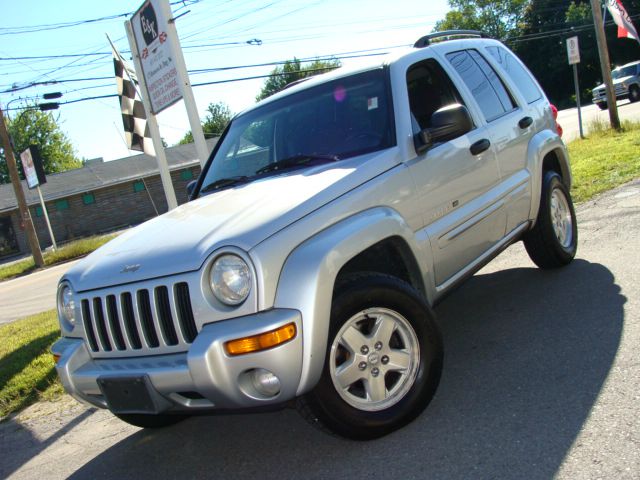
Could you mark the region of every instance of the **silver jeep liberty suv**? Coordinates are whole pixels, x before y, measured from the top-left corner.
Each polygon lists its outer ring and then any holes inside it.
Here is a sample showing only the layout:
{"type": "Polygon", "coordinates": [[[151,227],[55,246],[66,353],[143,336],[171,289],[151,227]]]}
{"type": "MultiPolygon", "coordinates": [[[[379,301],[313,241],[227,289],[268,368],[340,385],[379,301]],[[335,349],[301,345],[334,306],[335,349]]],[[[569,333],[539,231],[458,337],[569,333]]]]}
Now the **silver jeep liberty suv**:
{"type": "Polygon", "coordinates": [[[74,266],[59,282],[58,307],[62,337],[53,347],[59,375],[66,390],[77,399],[111,411],[126,422],[143,427],[162,427],[196,413],[277,408],[295,403],[308,421],[355,440],[377,438],[403,426],[420,414],[436,392],[443,363],[443,345],[431,308],[440,298],[515,241],[523,240],[531,259],[542,269],[567,265],[576,254],[577,228],[570,194],[571,176],[568,156],[547,98],[527,68],[502,44],[478,32],[450,31],[422,37],[413,47],[367,67],[341,69],[297,83],[236,116],[220,138],[191,193],[191,202],[126,232],[74,266]]]}

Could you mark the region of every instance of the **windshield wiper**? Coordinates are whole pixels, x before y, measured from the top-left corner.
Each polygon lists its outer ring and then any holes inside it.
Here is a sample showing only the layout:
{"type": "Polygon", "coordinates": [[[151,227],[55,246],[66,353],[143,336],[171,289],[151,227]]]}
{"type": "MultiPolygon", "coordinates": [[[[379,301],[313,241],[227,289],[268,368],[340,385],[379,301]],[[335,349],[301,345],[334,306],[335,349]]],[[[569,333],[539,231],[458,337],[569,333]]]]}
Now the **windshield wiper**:
{"type": "Polygon", "coordinates": [[[339,161],[339,157],[335,155],[321,154],[298,154],[278,161],[261,168],[256,171],[256,175],[277,171],[287,168],[300,166],[304,166],[314,161],[325,161],[334,162],[339,161]]]}
{"type": "Polygon", "coordinates": [[[199,193],[204,193],[209,192],[236,185],[246,183],[251,179],[247,176],[236,176],[232,177],[219,179],[210,184],[205,187],[201,188],[199,193]]]}

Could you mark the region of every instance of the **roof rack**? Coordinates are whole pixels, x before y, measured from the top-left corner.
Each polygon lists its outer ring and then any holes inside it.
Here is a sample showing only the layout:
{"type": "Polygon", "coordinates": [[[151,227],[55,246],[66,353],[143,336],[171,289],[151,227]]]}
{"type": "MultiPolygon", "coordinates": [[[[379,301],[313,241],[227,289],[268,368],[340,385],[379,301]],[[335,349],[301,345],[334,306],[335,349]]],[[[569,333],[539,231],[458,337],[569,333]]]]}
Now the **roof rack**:
{"type": "Polygon", "coordinates": [[[432,42],[432,40],[439,38],[447,39],[451,39],[453,37],[460,37],[464,38],[469,37],[491,38],[487,33],[479,31],[473,30],[447,30],[426,35],[422,37],[414,44],[414,48],[423,48],[429,46],[432,42]]]}

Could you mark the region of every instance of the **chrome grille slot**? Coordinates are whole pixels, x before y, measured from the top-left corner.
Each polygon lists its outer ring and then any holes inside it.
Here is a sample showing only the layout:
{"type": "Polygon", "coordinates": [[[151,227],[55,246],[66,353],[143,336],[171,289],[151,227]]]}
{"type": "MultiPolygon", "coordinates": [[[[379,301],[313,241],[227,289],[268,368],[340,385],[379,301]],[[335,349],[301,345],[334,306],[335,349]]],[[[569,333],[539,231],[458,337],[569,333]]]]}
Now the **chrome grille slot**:
{"type": "Polygon", "coordinates": [[[167,286],[160,286],[155,289],[155,294],[156,308],[160,322],[161,329],[165,343],[168,345],[174,345],[178,344],[178,340],[176,330],[174,326],[168,292],[167,286]]]}
{"type": "Polygon", "coordinates": [[[88,300],[82,300],[82,309],[83,323],[88,343],[92,351],[97,352],[99,348],[98,347],[97,341],[95,333],[92,322],[92,318],[90,306],[88,300]]]}
{"type": "Polygon", "coordinates": [[[97,297],[93,299],[93,308],[94,318],[96,322],[97,328],[101,346],[104,351],[112,351],[111,341],[110,341],[105,321],[101,298],[97,297]]]}
{"type": "Polygon", "coordinates": [[[152,316],[151,305],[148,290],[139,290],[137,293],[139,314],[141,318],[142,327],[145,339],[149,347],[154,348],[159,347],[159,342],[152,316]]]}
{"type": "Polygon", "coordinates": [[[148,282],[143,285],[131,285],[111,288],[104,291],[95,291],[80,298],[81,312],[87,346],[94,357],[135,356],[185,352],[197,336],[198,331],[194,317],[188,282],[183,282],[167,285],[157,282],[148,282]]]}
{"type": "Polygon", "coordinates": [[[175,289],[175,294],[178,316],[182,333],[185,340],[190,343],[194,340],[197,334],[197,330],[190,298],[188,284],[184,282],[176,284],[175,289]]]}
{"type": "Polygon", "coordinates": [[[128,339],[133,349],[138,350],[142,348],[142,344],[140,338],[138,328],[135,321],[135,316],[132,298],[130,292],[126,292],[121,295],[121,302],[122,312],[128,339]]]}
{"type": "Polygon", "coordinates": [[[119,317],[116,299],[115,295],[107,295],[106,300],[107,315],[113,336],[115,345],[118,350],[125,350],[126,348],[119,317]]]}

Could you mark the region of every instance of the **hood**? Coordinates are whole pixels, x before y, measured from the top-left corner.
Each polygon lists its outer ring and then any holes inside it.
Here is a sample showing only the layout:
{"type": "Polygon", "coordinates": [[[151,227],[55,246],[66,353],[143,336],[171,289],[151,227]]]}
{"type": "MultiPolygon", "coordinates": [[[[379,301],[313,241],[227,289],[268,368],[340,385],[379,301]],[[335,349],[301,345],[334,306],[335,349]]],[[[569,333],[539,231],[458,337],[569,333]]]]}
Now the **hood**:
{"type": "MultiPolygon", "coordinates": [[[[629,80],[633,78],[633,76],[626,76],[612,81],[614,86],[629,80]]],[[[605,90],[605,86],[603,82],[602,84],[600,84],[592,90],[605,90]]]]}
{"type": "Polygon", "coordinates": [[[77,291],[85,291],[191,271],[198,270],[213,251],[223,246],[235,246],[247,251],[265,239],[334,199],[397,164],[397,156],[388,150],[348,160],[306,169],[295,170],[285,174],[269,177],[204,196],[129,230],[78,262],[65,276],[77,291]]]}

